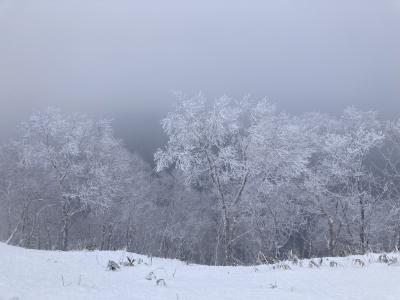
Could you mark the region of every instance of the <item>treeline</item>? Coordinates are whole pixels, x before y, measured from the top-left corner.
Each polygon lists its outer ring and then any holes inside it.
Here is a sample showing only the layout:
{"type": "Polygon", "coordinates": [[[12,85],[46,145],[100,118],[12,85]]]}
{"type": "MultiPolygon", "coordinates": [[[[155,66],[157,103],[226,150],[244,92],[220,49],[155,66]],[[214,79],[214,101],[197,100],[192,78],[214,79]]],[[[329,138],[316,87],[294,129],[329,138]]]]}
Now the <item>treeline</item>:
{"type": "Polygon", "coordinates": [[[267,101],[235,100],[224,97],[210,103],[200,95],[189,99],[181,97],[179,104],[161,122],[168,139],[167,145],[155,153],[155,169],[148,165],[136,154],[130,153],[114,135],[110,121],[94,121],[81,114],[65,114],[54,108],[35,113],[19,127],[18,136],[0,147],[0,237],[4,242],[29,248],[46,249],[121,249],[157,256],[175,258],[203,264],[251,264],[284,258],[293,253],[299,257],[332,256],[397,249],[400,245],[400,122],[378,120],[375,112],[363,112],[349,107],[338,117],[316,113],[293,116],[279,111],[267,101]]]}

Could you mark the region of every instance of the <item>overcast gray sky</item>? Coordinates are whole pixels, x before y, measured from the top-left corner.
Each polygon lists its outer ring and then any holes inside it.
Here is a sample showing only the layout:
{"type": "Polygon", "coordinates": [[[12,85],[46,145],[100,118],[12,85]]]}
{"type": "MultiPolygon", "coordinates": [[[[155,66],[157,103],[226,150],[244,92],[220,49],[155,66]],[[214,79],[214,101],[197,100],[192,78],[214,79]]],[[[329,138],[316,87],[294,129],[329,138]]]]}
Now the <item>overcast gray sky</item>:
{"type": "Polygon", "coordinates": [[[149,158],[152,150],[162,142],[159,120],[170,107],[174,99],[172,91],[181,90],[187,94],[202,92],[212,98],[225,94],[238,98],[249,93],[256,97],[266,97],[293,114],[312,110],[336,112],[351,104],[364,109],[378,109],[387,117],[400,117],[400,0],[224,0],[162,0],[158,1],[112,0],[0,0],[0,137],[10,136],[19,122],[27,117],[32,110],[52,106],[69,111],[81,111],[95,117],[101,116],[114,118],[118,134],[127,140],[128,144],[149,158]]]}

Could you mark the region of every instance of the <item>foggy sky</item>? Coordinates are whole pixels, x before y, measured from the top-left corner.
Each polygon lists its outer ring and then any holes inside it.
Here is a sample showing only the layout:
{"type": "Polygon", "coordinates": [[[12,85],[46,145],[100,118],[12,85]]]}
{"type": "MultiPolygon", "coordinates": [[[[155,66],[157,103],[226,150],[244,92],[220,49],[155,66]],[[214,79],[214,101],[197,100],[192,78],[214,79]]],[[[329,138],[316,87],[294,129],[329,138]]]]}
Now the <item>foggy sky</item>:
{"type": "Polygon", "coordinates": [[[16,125],[36,109],[52,106],[68,111],[82,111],[94,117],[114,118],[118,135],[124,138],[130,147],[150,159],[152,150],[164,142],[159,123],[174,100],[172,91],[179,90],[190,95],[201,91],[211,98],[227,94],[233,97],[241,97],[249,93],[257,98],[266,97],[283,109],[293,113],[315,110],[335,113],[350,105],[365,109],[379,110],[385,117],[400,117],[400,0],[223,0],[161,0],[157,1],[113,0],[0,0],[0,138],[12,136],[16,125]]]}

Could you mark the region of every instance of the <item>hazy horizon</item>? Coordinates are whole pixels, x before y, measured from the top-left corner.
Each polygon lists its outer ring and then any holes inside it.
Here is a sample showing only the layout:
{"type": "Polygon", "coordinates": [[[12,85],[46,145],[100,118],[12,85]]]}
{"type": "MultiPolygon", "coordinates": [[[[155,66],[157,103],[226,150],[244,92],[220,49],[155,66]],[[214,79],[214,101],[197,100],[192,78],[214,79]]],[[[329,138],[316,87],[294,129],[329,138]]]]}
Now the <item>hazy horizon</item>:
{"type": "Polygon", "coordinates": [[[164,142],[159,120],[166,114],[175,100],[172,91],[181,90],[190,96],[201,91],[211,99],[226,94],[237,99],[249,93],[255,98],[265,97],[290,113],[317,111],[336,113],[350,105],[366,110],[378,110],[383,117],[394,118],[400,117],[400,0],[364,1],[358,0],[327,2],[318,0],[253,1],[211,1],[191,2],[175,0],[171,1],[96,1],[4,0],[0,2],[0,96],[0,139],[11,137],[17,124],[26,119],[32,111],[49,106],[58,107],[67,111],[79,111],[96,118],[101,117],[112,118],[118,135],[124,139],[128,145],[150,160],[154,149],[164,142]]]}

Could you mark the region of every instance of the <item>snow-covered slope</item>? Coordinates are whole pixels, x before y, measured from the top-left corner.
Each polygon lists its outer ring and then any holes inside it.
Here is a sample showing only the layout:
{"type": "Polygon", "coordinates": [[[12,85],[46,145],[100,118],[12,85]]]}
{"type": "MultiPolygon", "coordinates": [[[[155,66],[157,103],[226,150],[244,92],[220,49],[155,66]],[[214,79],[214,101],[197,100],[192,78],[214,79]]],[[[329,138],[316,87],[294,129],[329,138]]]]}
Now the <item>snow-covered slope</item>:
{"type": "MultiPolygon", "coordinates": [[[[280,299],[284,300],[299,299],[303,300],[346,299],[373,300],[400,299],[400,264],[389,265],[379,262],[377,253],[359,257],[350,257],[335,259],[324,258],[321,266],[310,268],[310,261],[302,261],[302,265],[289,263],[290,271],[276,266],[238,267],[214,267],[186,264],[176,260],[154,259],[121,251],[110,252],[64,252],[29,250],[10,246],[0,243],[0,299],[118,299],[151,300],[155,299],[188,300],[204,299],[208,300],[237,299],[253,300],[280,299]],[[132,267],[122,267],[117,271],[108,271],[106,267],[110,258],[117,262],[126,261],[127,255],[135,258],[137,263],[140,258],[144,261],[132,267]],[[358,258],[365,262],[365,267],[355,265],[354,260],[358,258]],[[333,259],[339,265],[333,268],[328,265],[333,259]]],[[[396,257],[400,260],[400,254],[388,254],[389,258],[396,257]]],[[[320,260],[314,260],[318,266],[320,260]]]]}

